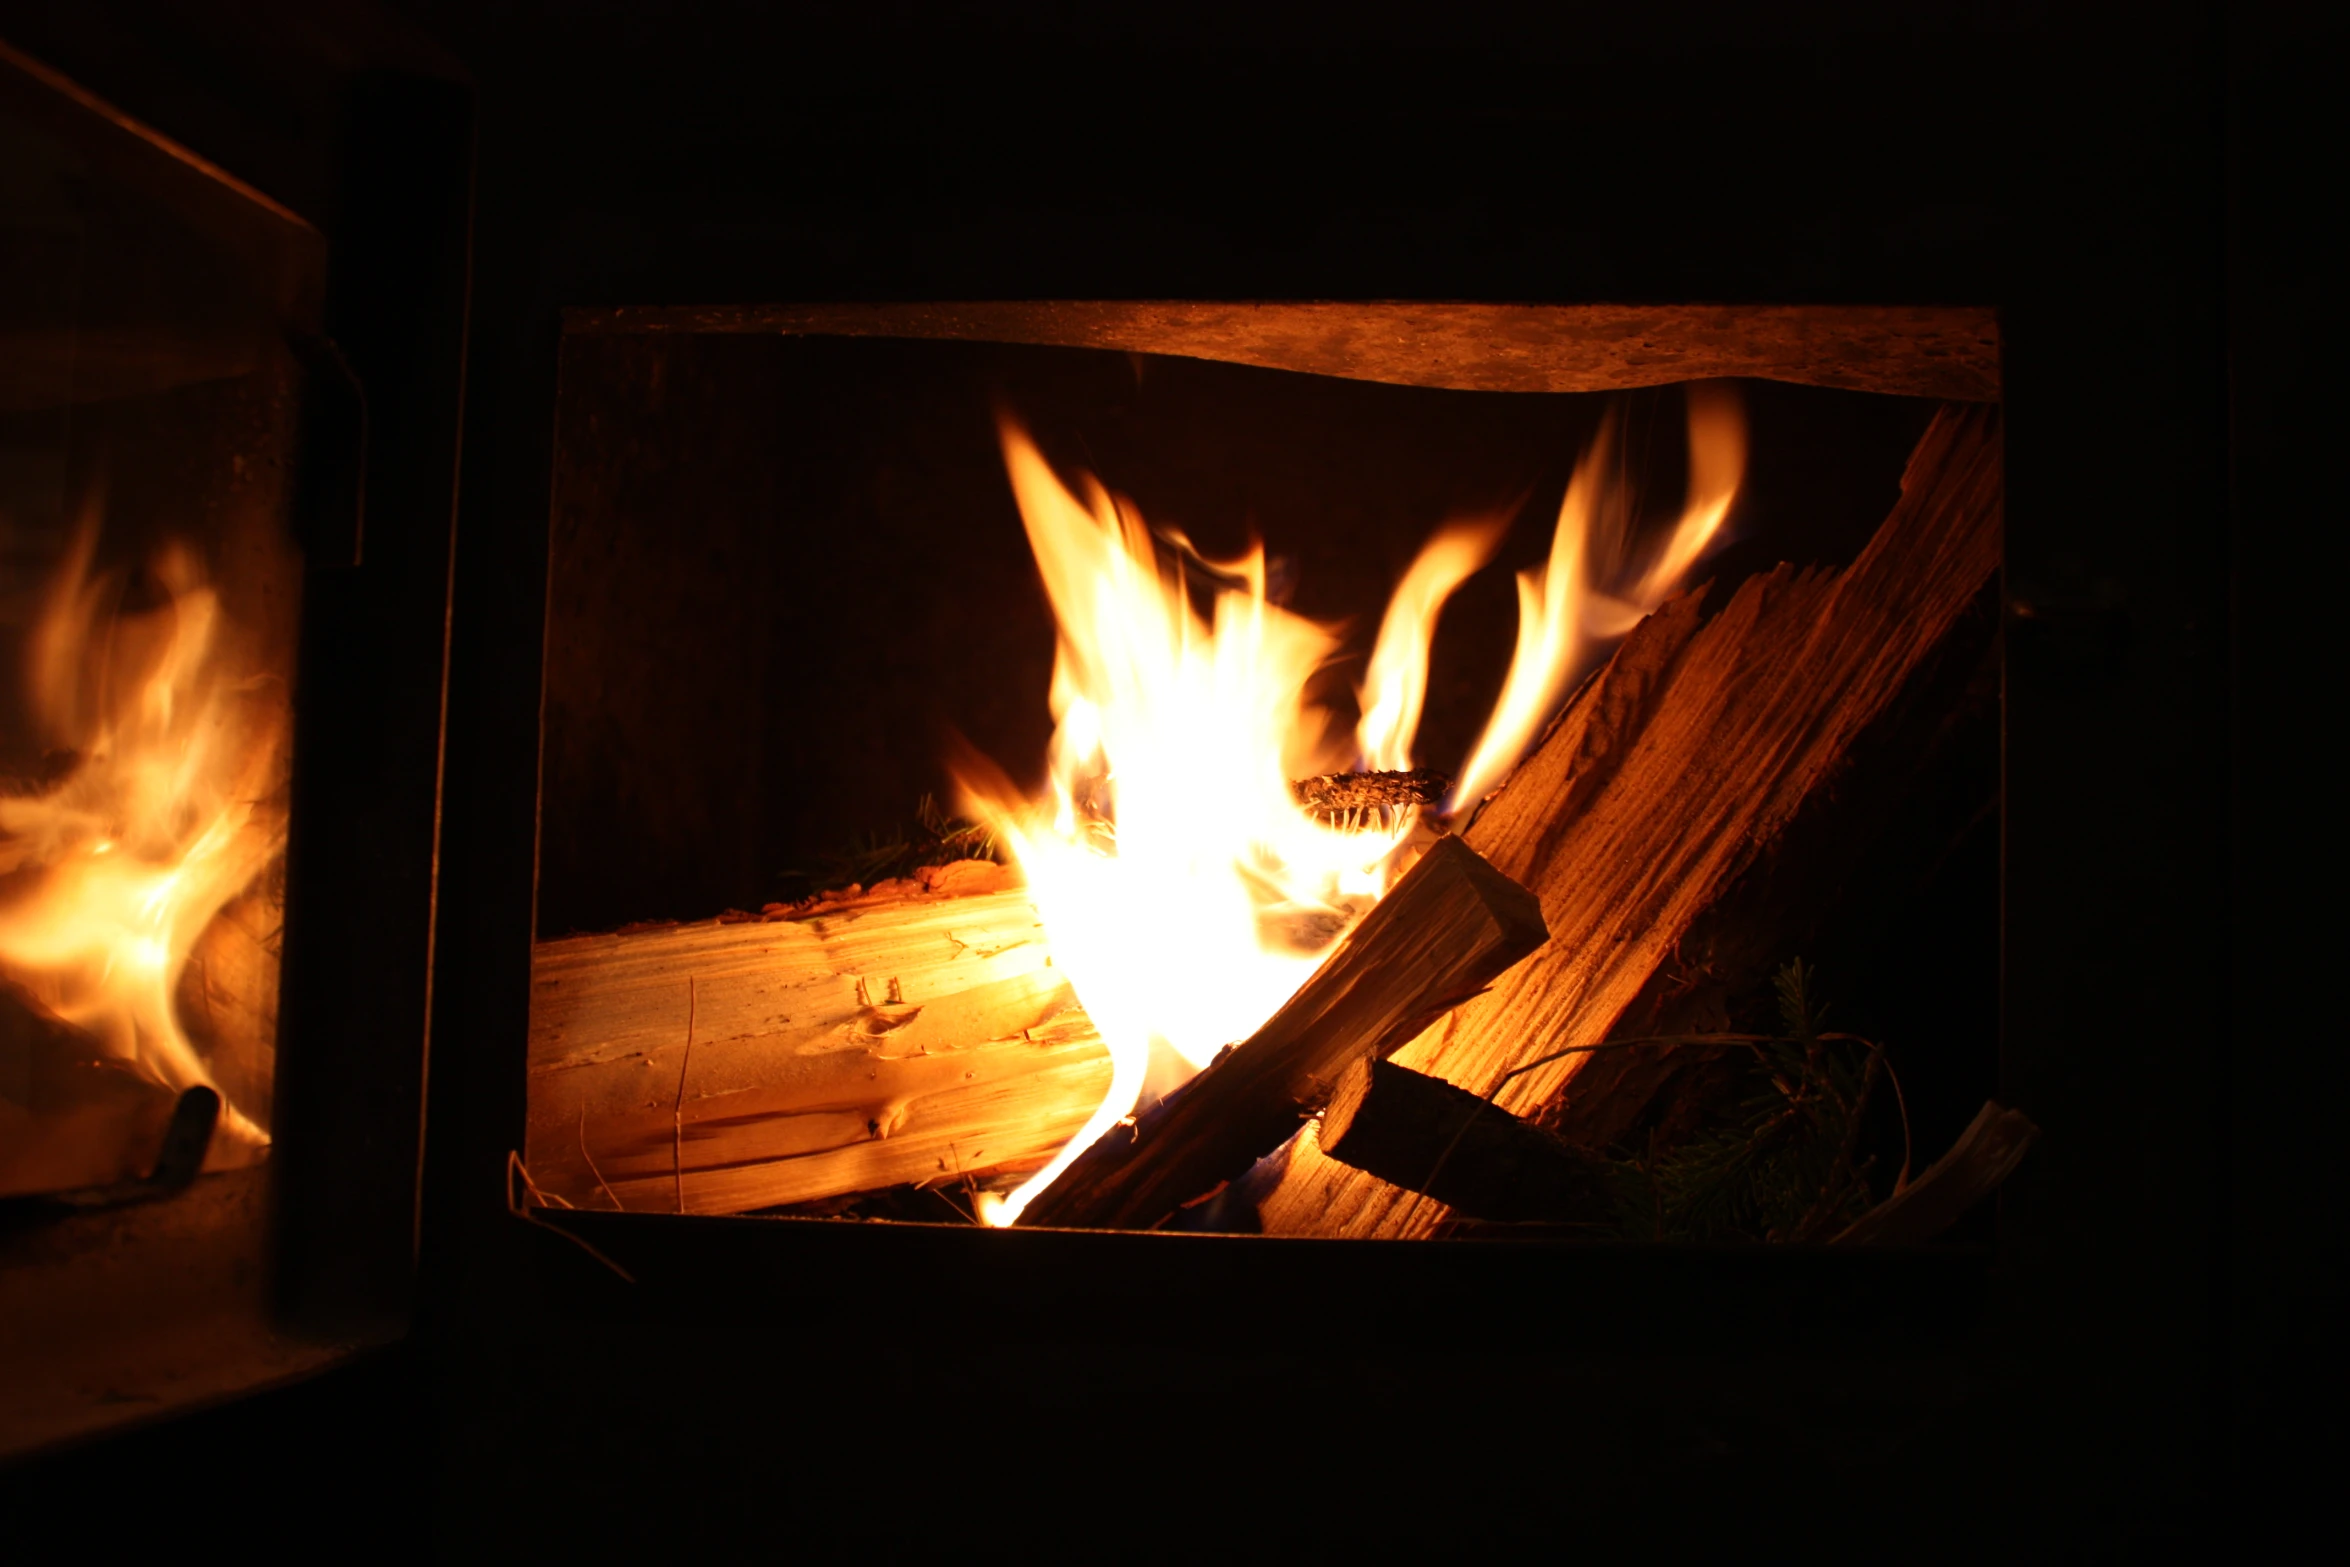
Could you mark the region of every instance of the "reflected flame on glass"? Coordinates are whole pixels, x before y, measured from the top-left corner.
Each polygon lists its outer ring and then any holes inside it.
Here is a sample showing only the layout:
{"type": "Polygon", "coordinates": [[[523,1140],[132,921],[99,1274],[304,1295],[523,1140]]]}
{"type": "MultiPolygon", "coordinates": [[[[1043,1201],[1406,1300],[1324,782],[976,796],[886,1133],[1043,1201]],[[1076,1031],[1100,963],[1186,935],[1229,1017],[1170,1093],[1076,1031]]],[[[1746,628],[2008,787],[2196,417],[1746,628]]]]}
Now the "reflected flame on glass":
{"type": "MultiPolygon", "coordinates": [[[[1414,857],[1415,812],[1401,811],[1342,827],[1301,807],[1289,781],[1354,763],[1365,770],[1407,771],[1428,685],[1429,645],[1445,600],[1493,556],[1508,518],[1456,521],[1437,532],[1404,575],[1385,613],[1362,687],[1353,758],[1331,749],[1331,716],[1309,697],[1309,683],[1341,651],[1339,632],[1270,603],[1261,547],[1229,562],[1207,561],[1178,534],[1153,531],[1133,507],[1085,474],[1067,486],[1008,415],[999,428],[1010,483],[1058,626],[1046,795],[1027,800],[985,759],[966,755],[955,768],[966,809],[996,828],[1025,873],[1054,955],[1107,1045],[1114,1069],[1103,1103],[1057,1157],[1010,1195],[982,1200],[981,1218],[1007,1225],[1084,1150],[1128,1121],[1149,1086],[1171,1087],[1253,1032],[1288,998],[1414,857]]],[[[1499,702],[1453,800],[1473,804],[1508,774],[1592,651],[1664,600],[1721,527],[1743,471],[1744,428],[1732,393],[1703,387],[1690,395],[1691,486],[1683,517],[1639,570],[1623,570],[1631,503],[1610,458],[1610,425],[1578,465],[1559,515],[1548,565],[1521,574],[1519,643],[1499,702]]]]}
{"type": "MultiPolygon", "coordinates": [[[[85,518],[47,594],[27,647],[28,707],[42,741],[68,758],[68,771],[38,793],[0,796],[0,972],[53,1016],[93,1036],[103,1052],[177,1091],[211,1080],[174,1011],[173,996],[191,948],[215,914],[269,863],[284,841],[279,812],[261,806],[280,781],[281,704],[251,699],[261,682],[243,671],[219,599],[190,549],[167,544],[149,562],[137,607],[126,607],[127,573],[95,571],[96,517],[85,518]]],[[[264,1141],[263,1132],[232,1107],[224,1107],[221,1128],[231,1136],[264,1141]]]]}

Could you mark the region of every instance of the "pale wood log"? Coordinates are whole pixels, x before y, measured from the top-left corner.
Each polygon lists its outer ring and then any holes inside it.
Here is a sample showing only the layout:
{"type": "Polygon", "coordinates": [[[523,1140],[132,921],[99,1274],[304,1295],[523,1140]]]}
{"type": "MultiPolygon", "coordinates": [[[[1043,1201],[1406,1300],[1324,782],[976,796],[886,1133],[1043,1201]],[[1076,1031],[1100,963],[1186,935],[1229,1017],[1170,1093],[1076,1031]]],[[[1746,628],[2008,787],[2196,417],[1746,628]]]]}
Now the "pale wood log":
{"type": "MultiPolygon", "coordinates": [[[[1999,430],[1994,409],[1944,409],[1913,454],[1896,507],[1855,563],[1844,571],[1780,569],[1745,581],[1710,620],[1703,588],[1676,598],[1640,625],[1468,831],[1470,844],[1537,892],[1555,939],[1543,952],[1397,1053],[1396,1060],[1527,1113],[1573,1092],[1570,1079],[1591,1056],[1574,1056],[1502,1083],[1516,1062],[1609,1037],[1702,916],[1751,869],[1806,805],[1832,789],[1857,739],[1891,708],[1995,576],[2000,546],[1999,430]]],[[[1299,1137],[1259,1216],[1267,1232],[1367,1237],[1428,1235],[1446,1216],[1442,1207],[1321,1155],[1312,1137],[1299,1137]]]]}
{"type": "Polygon", "coordinates": [[[1342,1075],[1358,1060],[1385,1056],[1543,943],[1548,935],[1534,898],[1454,837],[1437,841],[1265,1024],[1125,1130],[1115,1129],[1088,1149],[1031,1201],[1017,1222],[1029,1226],[1147,1229],[1247,1168],[1294,1133],[1301,1119],[1323,1106],[1342,1075]]]}
{"type": "Polygon", "coordinates": [[[1481,391],[1590,393],[1737,375],[1870,392],[1964,400],[1997,400],[2001,390],[1996,314],[1990,308],[1937,306],[1549,305],[1420,302],[982,301],[908,304],[576,308],[565,313],[573,333],[761,333],[991,341],[1164,354],[1412,386],[1481,391]]]}
{"type": "Polygon", "coordinates": [[[581,1207],[730,1212],[913,1182],[935,1182],[1043,1161],[1080,1128],[1108,1088],[1109,1059],[1052,961],[1028,894],[1018,890],[959,897],[904,895],[771,922],[705,923],[541,942],[534,951],[527,1162],[541,1190],[581,1207]]]}

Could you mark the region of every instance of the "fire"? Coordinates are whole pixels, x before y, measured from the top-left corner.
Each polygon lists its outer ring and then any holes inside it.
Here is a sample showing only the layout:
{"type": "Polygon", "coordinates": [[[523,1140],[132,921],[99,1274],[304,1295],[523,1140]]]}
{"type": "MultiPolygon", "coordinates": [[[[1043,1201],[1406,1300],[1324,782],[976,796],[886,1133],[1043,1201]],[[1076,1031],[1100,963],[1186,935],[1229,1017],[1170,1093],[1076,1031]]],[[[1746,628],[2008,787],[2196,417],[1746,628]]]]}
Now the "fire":
{"type": "MultiPolygon", "coordinates": [[[[998,829],[1025,872],[1055,956],[1109,1047],[1114,1078],[1098,1111],[1048,1166],[981,1214],[1006,1225],[1083,1150],[1129,1118],[1148,1087],[1172,1088],[1270,1017],[1410,862],[1417,825],[1409,813],[1343,828],[1302,808],[1289,781],[1354,762],[1365,770],[1407,771],[1427,687],[1429,645],[1444,602],[1494,554],[1508,518],[1456,522],[1439,531],[1406,572],[1386,611],[1365,676],[1351,757],[1331,744],[1332,717],[1309,698],[1310,679],[1342,652],[1341,633],[1269,602],[1261,547],[1227,563],[1206,560],[1177,533],[1154,533],[1131,504],[1082,474],[1075,492],[1052,471],[1018,423],[1006,416],[1000,430],[1008,475],[1059,629],[1046,797],[1028,801],[977,760],[959,769],[967,807],[998,829]]],[[[1506,776],[1602,639],[1620,635],[1670,593],[1720,529],[1743,473],[1745,429],[1729,392],[1698,388],[1690,395],[1691,483],[1683,516],[1637,570],[1628,569],[1630,496],[1610,458],[1609,426],[1578,465],[1557,520],[1548,564],[1521,574],[1519,643],[1501,697],[1447,808],[1471,807],[1506,776]]]]}
{"type": "Polygon", "coordinates": [[[1745,429],[1741,407],[1727,387],[1697,383],[1688,390],[1690,480],[1683,514],[1643,570],[1627,574],[1622,567],[1630,543],[1631,495],[1619,469],[1609,462],[1614,422],[1611,415],[1574,470],[1562,501],[1547,562],[1518,575],[1519,622],[1515,653],[1496,707],[1456,786],[1450,808],[1475,805],[1503,781],[1599,647],[1627,632],[1671,594],[1717,534],[1736,495],[1745,465],[1745,429]],[[1608,572],[1613,592],[1594,587],[1599,573],[1608,572]]]}
{"type": "MultiPolygon", "coordinates": [[[[96,516],[81,525],[34,624],[26,658],[29,710],[44,742],[69,758],[69,771],[39,793],[0,797],[0,971],[51,1015],[88,1033],[103,1051],[175,1091],[210,1081],[204,1062],[176,1016],[172,999],[191,948],[213,916],[266,866],[283,844],[279,814],[262,806],[282,780],[280,703],[267,698],[192,550],[166,544],[149,562],[134,606],[130,574],[95,570],[96,516]]],[[[231,1135],[262,1142],[264,1133],[231,1107],[220,1124],[231,1135]]]]}

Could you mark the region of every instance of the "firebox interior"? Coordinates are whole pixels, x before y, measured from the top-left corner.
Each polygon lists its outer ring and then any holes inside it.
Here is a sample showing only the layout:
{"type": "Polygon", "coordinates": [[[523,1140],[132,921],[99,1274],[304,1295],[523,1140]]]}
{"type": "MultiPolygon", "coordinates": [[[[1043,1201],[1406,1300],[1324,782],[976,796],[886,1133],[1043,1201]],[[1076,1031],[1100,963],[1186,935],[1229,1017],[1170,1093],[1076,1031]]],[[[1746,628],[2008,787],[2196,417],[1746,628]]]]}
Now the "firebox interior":
{"type": "MultiPolygon", "coordinates": [[[[1033,783],[1049,736],[1055,628],[1004,474],[996,417],[1015,412],[1059,471],[1090,473],[1211,560],[1264,540],[1273,597],[1307,617],[1349,624],[1348,658],[1325,672],[1322,694],[1343,732],[1381,605],[1419,546],[1446,519],[1485,513],[1511,519],[1496,559],[1461,588],[1438,623],[1417,760],[1457,768],[1498,691],[1516,630],[1512,572],[1541,561],[1572,464],[1605,424],[1649,529],[1669,523],[1687,479],[1679,385],[1578,392],[1465,390],[1117,349],[773,331],[636,331],[581,313],[562,345],[546,629],[537,927],[541,942],[654,921],[706,922],[731,910],[788,920],[791,904],[857,879],[862,852],[910,835],[926,801],[954,810],[949,753],[967,745],[1033,783]]],[[[1996,659],[1940,683],[1954,736],[1798,953],[1826,975],[1837,1026],[1893,1041],[1920,1163],[1950,1143],[1993,1087],[1996,1033],[1996,659]]],[[[1689,579],[1729,587],[1776,564],[1848,566],[1887,517],[1934,399],[1742,378],[1751,461],[1727,528],[1689,579]]],[[[661,1126],[641,1153],[650,1184],[630,1187],[583,1106],[559,1153],[584,1160],[580,1205],[668,1209],[671,1148],[661,1126]]],[[[934,1221],[953,1217],[936,1193],[901,1191],[789,1210],[934,1221]]],[[[683,1079],[644,1093],[649,1121],[688,1120],[683,1079]]],[[[533,1159],[543,1158],[542,1085],[533,1078],[533,1159]]]]}

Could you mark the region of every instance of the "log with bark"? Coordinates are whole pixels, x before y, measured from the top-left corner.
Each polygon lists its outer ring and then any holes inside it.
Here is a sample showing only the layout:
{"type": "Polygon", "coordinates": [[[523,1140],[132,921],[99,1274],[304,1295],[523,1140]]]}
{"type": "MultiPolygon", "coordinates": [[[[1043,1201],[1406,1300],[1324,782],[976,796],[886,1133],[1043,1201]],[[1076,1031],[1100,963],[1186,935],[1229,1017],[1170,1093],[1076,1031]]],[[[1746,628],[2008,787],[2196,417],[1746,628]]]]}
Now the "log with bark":
{"type": "Polygon", "coordinates": [[[1383,1058],[1541,945],[1548,935],[1534,898],[1453,837],[1436,842],[1267,1023],[1126,1129],[1112,1129],[1032,1199],[1019,1221],[1022,1225],[1088,1228],[1149,1228],[1248,1168],[1291,1136],[1303,1118],[1324,1106],[1343,1075],[1360,1060],[1383,1058]]]}
{"type": "Polygon", "coordinates": [[[812,1200],[906,1183],[939,1184],[1039,1166],[1084,1124],[1109,1086],[1108,1055],[1050,958],[1038,917],[1025,890],[946,896],[909,886],[781,919],[706,922],[544,941],[534,950],[527,1164],[540,1191],[579,1207],[722,1213],[812,1200]]]}
{"type": "MultiPolygon", "coordinates": [[[[1711,615],[1709,586],[1679,596],[1635,629],[1466,832],[1469,844],[1537,894],[1554,939],[1544,951],[1397,1053],[1396,1061],[1522,1112],[1561,1108],[1587,1146],[1602,1146],[1654,1097],[1677,1052],[1571,1056],[1503,1083],[1518,1062],[1629,1032],[1652,1032],[1659,997],[1702,981],[1718,987],[1787,957],[1812,895],[1867,853],[1867,831],[1840,831],[1855,757],[1898,787],[1936,728],[1912,719],[1910,697],[1971,671],[1992,633],[1983,606],[1999,563],[2001,473],[1996,409],[1953,405],[1940,412],[1911,457],[1896,506],[1856,561],[1844,570],[1782,568],[1748,579],[1711,615]]],[[[1258,1216],[1267,1232],[1357,1237],[1430,1235],[1447,1215],[1442,1206],[1321,1154],[1312,1127],[1296,1138],[1258,1216]]]]}

